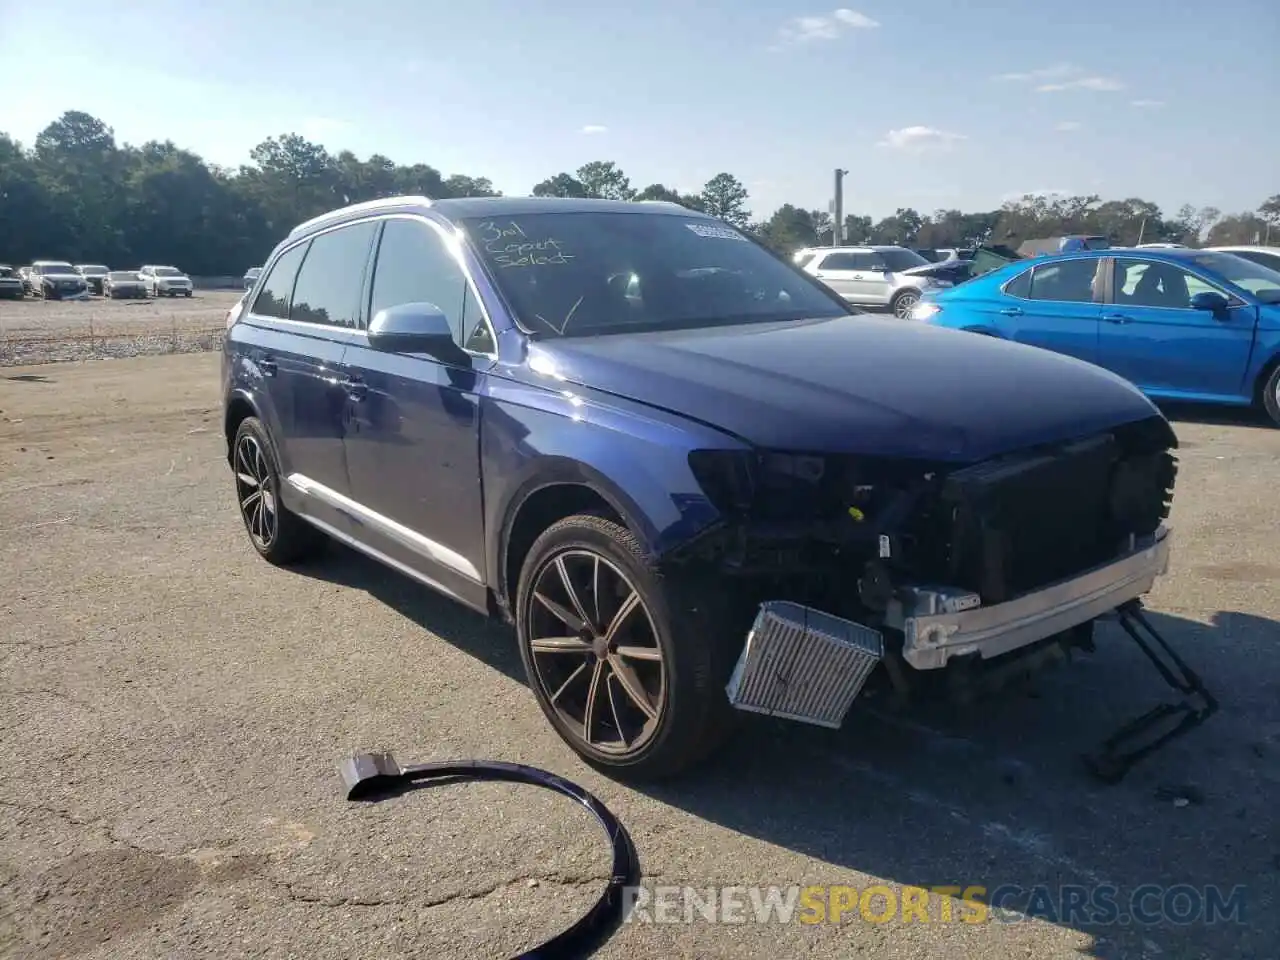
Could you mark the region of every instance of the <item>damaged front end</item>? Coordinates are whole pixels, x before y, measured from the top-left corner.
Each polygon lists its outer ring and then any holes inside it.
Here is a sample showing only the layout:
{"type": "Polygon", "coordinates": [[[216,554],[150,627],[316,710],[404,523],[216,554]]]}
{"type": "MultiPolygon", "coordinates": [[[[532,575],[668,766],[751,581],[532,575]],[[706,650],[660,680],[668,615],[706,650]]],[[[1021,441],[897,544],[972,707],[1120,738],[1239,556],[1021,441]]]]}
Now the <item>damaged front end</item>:
{"type": "Polygon", "coordinates": [[[1167,570],[1172,535],[1166,525],[1176,473],[1175,438],[1166,420],[1157,416],[1087,437],[1020,451],[971,465],[877,460],[859,457],[695,452],[690,466],[724,519],[681,553],[677,562],[712,568],[728,582],[736,607],[754,614],[727,693],[737,708],[836,727],[856,697],[886,690],[903,699],[942,694],[966,701],[1044,663],[1064,659],[1073,648],[1092,649],[1092,626],[1100,616],[1131,609],[1167,570]]]}

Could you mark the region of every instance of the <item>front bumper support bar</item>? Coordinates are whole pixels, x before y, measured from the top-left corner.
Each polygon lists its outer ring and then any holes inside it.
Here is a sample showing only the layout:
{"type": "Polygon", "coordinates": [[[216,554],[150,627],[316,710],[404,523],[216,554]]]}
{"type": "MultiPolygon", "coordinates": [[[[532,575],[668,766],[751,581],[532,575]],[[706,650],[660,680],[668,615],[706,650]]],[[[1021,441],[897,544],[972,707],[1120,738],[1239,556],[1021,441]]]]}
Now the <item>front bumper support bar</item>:
{"type": "Polygon", "coordinates": [[[1126,723],[1104,741],[1098,751],[1083,758],[1096,779],[1109,784],[1117,783],[1140,761],[1168,742],[1189,732],[1200,725],[1218,710],[1219,704],[1192,668],[1183,661],[1143,614],[1140,599],[1134,599],[1116,609],[1116,619],[1124,631],[1133,639],[1168,685],[1183,696],[1178,701],[1162,703],[1126,723]]]}

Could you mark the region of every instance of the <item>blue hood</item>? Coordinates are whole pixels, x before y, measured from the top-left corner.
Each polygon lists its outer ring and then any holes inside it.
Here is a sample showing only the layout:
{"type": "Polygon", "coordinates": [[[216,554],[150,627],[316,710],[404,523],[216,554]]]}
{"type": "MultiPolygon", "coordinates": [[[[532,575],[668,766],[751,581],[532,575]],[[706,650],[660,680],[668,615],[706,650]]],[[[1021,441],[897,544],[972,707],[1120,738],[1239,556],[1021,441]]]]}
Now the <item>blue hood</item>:
{"type": "Polygon", "coordinates": [[[1099,367],[1043,350],[975,334],[862,315],[832,319],[538,341],[530,346],[531,369],[554,369],[559,379],[699,419],[763,448],[816,453],[846,453],[946,461],[974,461],[1021,448],[1075,437],[1157,415],[1157,409],[1131,384],[1099,367]]]}

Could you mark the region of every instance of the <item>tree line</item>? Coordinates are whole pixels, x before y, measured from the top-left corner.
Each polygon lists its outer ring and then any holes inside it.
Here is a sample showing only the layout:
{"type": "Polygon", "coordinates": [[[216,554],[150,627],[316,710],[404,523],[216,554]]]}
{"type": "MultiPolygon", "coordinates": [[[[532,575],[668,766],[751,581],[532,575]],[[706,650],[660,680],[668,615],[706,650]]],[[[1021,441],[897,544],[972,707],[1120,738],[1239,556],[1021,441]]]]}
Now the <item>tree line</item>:
{"type": "MultiPolygon", "coordinates": [[[[117,143],[112,129],[86,112],[68,111],[41,131],[30,148],[0,132],[0,263],[19,264],[45,258],[132,266],[149,262],[173,263],[196,275],[236,274],[261,261],[293,225],[332,208],[378,197],[413,194],[439,198],[499,195],[488,178],[445,173],[425,164],[401,165],[377,153],[363,160],[348,150],[335,153],[293,132],[264,140],[250,151],[250,162],[234,170],[211,163],[169,141],[133,145],[117,143]]],[[[896,244],[924,247],[966,247],[984,243],[1017,245],[1021,240],[1078,233],[1107,235],[1115,245],[1162,241],[1209,245],[1280,240],[1280,196],[1265,199],[1256,210],[1225,215],[1215,208],[1186,205],[1169,216],[1156,204],[1142,199],[1104,200],[1099,196],[1026,196],[984,213],[945,209],[926,214],[907,207],[879,220],[853,213],[845,217],[845,242],[896,244]]],[[[717,174],[696,194],[683,194],[657,182],[637,189],[616,162],[594,161],[544,179],[531,188],[533,195],[670,201],[715,215],[750,231],[781,253],[832,242],[833,223],[829,213],[787,203],[765,217],[753,215],[746,186],[728,171],[717,174]]]]}

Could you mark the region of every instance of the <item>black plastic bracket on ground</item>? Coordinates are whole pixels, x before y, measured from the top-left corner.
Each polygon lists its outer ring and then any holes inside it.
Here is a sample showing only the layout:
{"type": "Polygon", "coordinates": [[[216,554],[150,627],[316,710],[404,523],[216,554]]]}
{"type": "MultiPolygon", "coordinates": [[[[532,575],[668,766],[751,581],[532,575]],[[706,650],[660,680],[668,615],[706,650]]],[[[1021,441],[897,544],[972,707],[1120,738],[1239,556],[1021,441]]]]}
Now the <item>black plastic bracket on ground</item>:
{"type": "Polygon", "coordinates": [[[1199,726],[1217,711],[1219,703],[1205,687],[1200,677],[1177,654],[1143,614],[1140,600],[1133,600],[1115,610],[1118,623],[1146,655],[1169,686],[1182,695],[1179,701],[1162,703],[1125,724],[1103,742],[1099,751],[1085,757],[1085,762],[1095,777],[1105,783],[1116,784],[1139,762],[1165,744],[1199,726]]]}
{"type": "Polygon", "coordinates": [[[623,919],[625,888],[639,884],[640,862],[632,841],[624,827],[599,799],[578,785],[538,768],[493,760],[460,760],[400,766],[389,752],[356,754],[344,760],[339,770],[348,790],[347,799],[354,801],[376,801],[428,786],[462,780],[501,781],[539,786],[569,797],[593,815],[605,833],[612,848],[611,876],[602,895],[590,910],[571,926],[550,940],[517,956],[512,960],[578,960],[589,956],[612,934],[623,919]]]}

